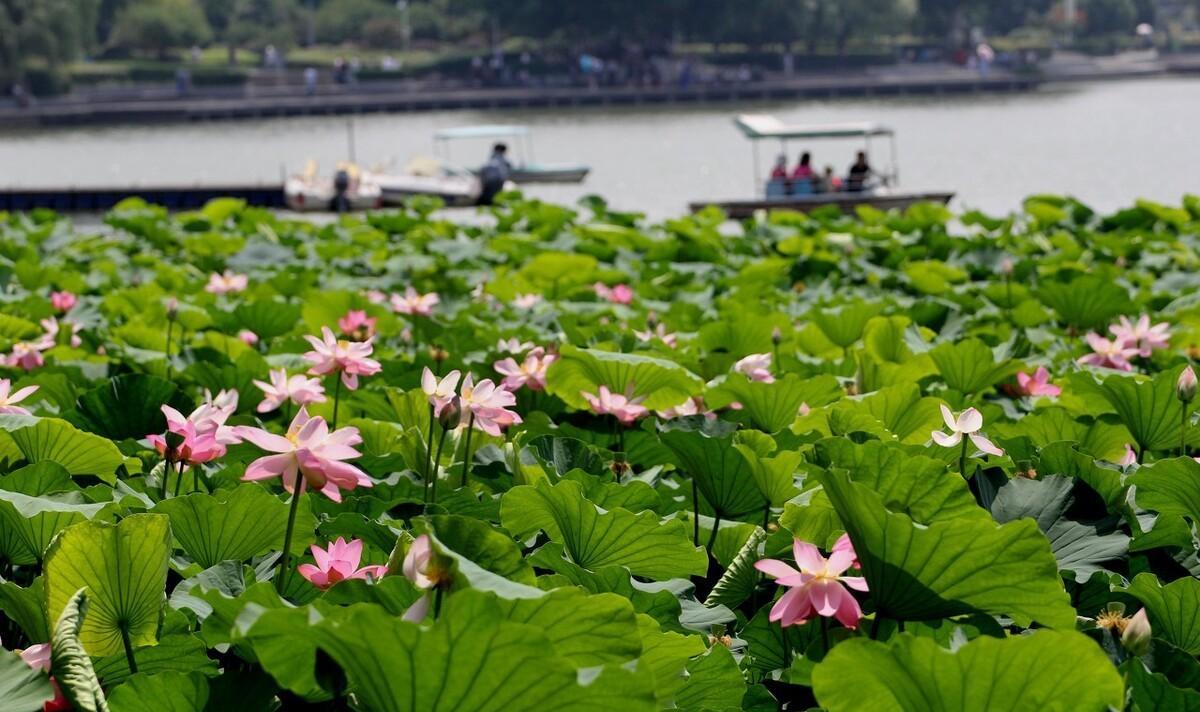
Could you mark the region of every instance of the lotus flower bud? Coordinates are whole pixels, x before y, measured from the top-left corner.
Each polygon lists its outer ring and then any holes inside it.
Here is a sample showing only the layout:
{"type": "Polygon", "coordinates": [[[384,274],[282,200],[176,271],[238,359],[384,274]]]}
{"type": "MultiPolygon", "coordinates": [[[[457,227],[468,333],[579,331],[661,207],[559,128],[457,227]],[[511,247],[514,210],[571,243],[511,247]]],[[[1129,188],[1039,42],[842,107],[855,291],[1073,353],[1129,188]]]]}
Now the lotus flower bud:
{"type": "Polygon", "coordinates": [[[772,342],[775,346],[779,346],[782,341],[782,333],[779,327],[777,326],[773,328],[771,336],[772,342]]]}
{"type": "Polygon", "coordinates": [[[439,425],[445,430],[453,429],[459,424],[461,409],[461,398],[457,395],[450,398],[442,409],[438,417],[439,425]]]}
{"type": "Polygon", "coordinates": [[[167,319],[172,322],[176,319],[178,311],[179,305],[178,299],[174,297],[171,297],[167,299],[165,306],[167,319]]]}
{"type": "Polygon", "coordinates": [[[1012,260],[1008,258],[1004,258],[1000,264],[999,270],[1001,274],[1006,277],[1011,277],[1014,272],[1014,264],[1012,260]]]}
{"type": "Polygon", "coordinates": [[[1151,627],[1146,614],[1146,609],[1142,608],[1127,623],[1121,637],[1121,645],[1132,655],[1138,657],[1144,655],[1149,651],[1152,635],[1151,627]]]}
{"type": "Polygon", "coordinates": [[[1195,397],[1197,390],[1197,377],[1191,365],[1188,365],[1181,373],[1177,381],[1176,388],[1176,393],[1179,400],[1186,404],[1191,402],[1195,397]]]}

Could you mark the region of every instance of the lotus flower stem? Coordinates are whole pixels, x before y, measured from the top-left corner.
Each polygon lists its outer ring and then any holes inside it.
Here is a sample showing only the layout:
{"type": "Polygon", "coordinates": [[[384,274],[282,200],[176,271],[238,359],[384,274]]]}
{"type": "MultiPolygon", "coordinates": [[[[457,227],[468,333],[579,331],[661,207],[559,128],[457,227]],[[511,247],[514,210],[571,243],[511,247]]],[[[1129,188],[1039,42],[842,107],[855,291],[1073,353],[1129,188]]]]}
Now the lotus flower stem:
{"type": "Polygon", "coordinates": [[[471,456],[471,440],[475,418],[475,414],[473,411],[468,423],[464,446],[464,457],[462,466],[460,487],[467,487],[471,456]]]}
{"type": "Polygon", "coordinates": [[[694,546],[699,546],[699,522],[698,491],[698,486],[695,477],[692,477],[692,484],[693,512],[692,518],[693,518],[694,531],[693,542],[694,546]]]}
{"type": "Polygon", "coordinates": [[[437,488],[439,476],[439,471],[441,458],[445,441],[448,433],[448,429],[443,429],[439,439],[437,449],[432,462],[431,493],[430,501],[435,504],[437,500],[437,488]]]}
{"type": "Polygon", "coordinates": [[[290,544],[292,537],[300,498],[303,492],[305,481],[303,475],[298,475],[295,480],[295,485],[290,504],[282,551],[276,579],[276,590],[281,596],[284,591],[286,577],[289,572],[288,568],[290,544]]]}
{"type": "Polygon", "coordinates": [[[1187,404],[1183,402],[1182,406],[1180,444],[1180,448],[1179,457],[1185,457],[1187,452],[1186,447],[1186,438],[1188,422],[1187,404]]]}
{"type": "Polygon", "coordinates": [[[127,623],[121,623],[119,626],[123,645],[126,656],[129,669],[131,674],[136,674],[138,670],[137,664],[134,655],[127,623]]]}
{"type": "Polygon", "coordinates": [[[331,431],[337,429],[340,394],[342,383],[340,375],[335,381],[334,401],[332,419],[330,426],[331,431]]]}
{"type": "MultiPolygon", "coordinates": [[[[828,628],[828,618],[824,616],[820,616],[819,618],[822,647],[827,653],[829,649],[828,628]]],[[[786,638],[788,632],[784,631],[784,637],[786,638]]]]}
{"type": "Polygon", "coordinates": [[[434,406],[430,403],[429,410],[429,428],[427,442],[426,461],[426,465],[424,473],[424,480],[425,500],[427,503],[429,493],[431,474],[433,467],[433,445],[435,425],[434,406]]]}
{"type": "Polygon", "coordinates": [[[713,547],[721,521],[721,517],[718,512],[715,516],[713,527],[709,538],[706,545],[706,551],[711,556],[713,547]]]}
{"type": "Polygon", "coordinates": [[[178,464],[178,474],[173,493],[174,498],[180,496],[180,489],[183,478],[186,465],[184,461],[181,460],[178,464]]]}
{"type": "Polygon", "coordinates": [[[173,320],[168,320],[168,325],[166,333],[166,341],[164,354],[166,362],[166,377],[168,381],[172,378],[171,348],[173,320]]]}
{"type": "Polygon", "coordinates": [[[967,448],[968,438],[964,437],[962,438],[959,462],[960,466],[960,474],[964,479],[968,479],[967,468],[966,470],[967,454],[967,448]]]}
{"type": "Polygon", "coordinates": [[[878,611],[876,611],[870,630],[869,637],[873,640],[878,640],[878,634],[882,619],[882,614],[878,611]]]}

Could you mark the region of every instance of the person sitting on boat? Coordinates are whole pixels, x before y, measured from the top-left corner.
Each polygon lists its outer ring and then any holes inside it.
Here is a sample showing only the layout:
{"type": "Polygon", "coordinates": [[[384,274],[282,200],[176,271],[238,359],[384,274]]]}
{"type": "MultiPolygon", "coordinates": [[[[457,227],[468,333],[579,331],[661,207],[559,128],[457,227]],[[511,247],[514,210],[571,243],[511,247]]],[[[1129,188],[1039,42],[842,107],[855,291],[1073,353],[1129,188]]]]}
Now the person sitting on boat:
{"type": "Polygon", "coordinates": [[[816,181],[817,177],[811,165],[811,156],[809,152],[804,152],[801,156],[797,165],[793,171],[792,176],[792,193],[797,194],[807,194],[815,192],[817,186],[816,181]]]}
{"type": "Polygon", "coordinates": [[[840,192],[843,188],[843,181],[835,174],[833,166],[826,165],[822,176],[820,189],[822,193],[833,192],[840,192]]]}
{"type": "Polygon", "coordinates": [[[787,158],[785,154],[780,154],[777,158],[768,180],[766,188],[766,193],[768,197],[785,197],[790,191],[790,182],[788,176],[787,158]]]}
{"type": "Polygon", "coordinates": [[[495,195],[502,190],[512,171],[512,166],[506,157],[507,147],[505,143],[498,143],[493,146],[492,153],[480,172],[481,190],[479,201],[480,205],[491,205],[495,195]]]}
{"type": "Polygon", "coordinates": [[[866,182],[873,173],[873,171],[868,162],[865,151],[858,151],[855,163],[850,167],[846,184],[846,190],[853,192],[860,192],[864,190],[866,186],[866,182]]]}

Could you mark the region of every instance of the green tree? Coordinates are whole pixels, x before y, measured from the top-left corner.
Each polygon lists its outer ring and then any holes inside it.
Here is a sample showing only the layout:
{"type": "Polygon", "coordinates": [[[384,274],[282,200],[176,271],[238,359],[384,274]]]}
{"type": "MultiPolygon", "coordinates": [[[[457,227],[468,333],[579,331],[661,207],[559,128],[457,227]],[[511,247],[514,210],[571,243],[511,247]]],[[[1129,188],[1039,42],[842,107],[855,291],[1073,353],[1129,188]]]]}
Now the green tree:
{"type": "Polygon", "coordinates": [[[131,50],[152,53],[159,58],[165,58],[168,50],[207,42],[211,37],[211,31],[203,10],[195,0],[145,0],[125,6],[117,16],[110,41],[113,46],[131,50]]]}
{"type": "Polygon", "coordinates": [[[54,76],[60,75],[64,65],[76,59],[93,45],[98,6],[97,0],[0,0],[0,77],[4,92],[12,82],[25,82],[29,71],[34,68],[54,76]]]}
{"type": "Polygon", "coordinates": [[[1082,6],[1086,19],[1086,34],[1093,35],[1115,33],[1132,33],[1137,20],[1137,10],[1131,0],[1089,0],[1082,6]]]}

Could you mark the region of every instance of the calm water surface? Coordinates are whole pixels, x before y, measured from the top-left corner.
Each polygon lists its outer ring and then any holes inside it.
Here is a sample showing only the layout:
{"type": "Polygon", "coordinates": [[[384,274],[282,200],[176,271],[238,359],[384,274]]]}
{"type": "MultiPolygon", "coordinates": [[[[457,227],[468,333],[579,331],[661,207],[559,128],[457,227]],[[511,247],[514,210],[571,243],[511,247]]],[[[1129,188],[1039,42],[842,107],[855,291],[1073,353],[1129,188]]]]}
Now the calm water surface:
{"type": "MultiPolygon", "coordinates": [[[[838,100],[738,105],[375,115],[354,118],[355,146],[360,163],[402,165],[411,157],[433,154],[432,131],[442,127],[480,123],[525,123],[534,127],[534,156],[541,161],[585,162],[593,172],[584,185],[530,187],[533,196],[568,202],[591,192],[605,196],[614,206],[662,217],[681,212],[689,200],[749,197],[754,189],[751,144],[732,127],[731,116],[742,111],[767,111],[793,122],[880,121],[898,130],[902,187],[913,190],[946,189],[957,191],[956,206],[999,212],[1017,209],[1022,198],[1036,192],[1069,193],[1104,211],[1128,205],[1136,196],[1177,203],[1182,193],[1200,193],[1200,78],[1164,79],[1046,87],[1036,93],[980,96],[838,100]]],[[[297,170],[310,157],[326,168],[347,155],[347,119],[341,116],[156,126],[127,126],[0,133],[0,185],[33,186],[278,181],[283,169],[297,170]]],[[[792,141],[789,151],[811,150],[818,167],[830,163],[843,173],[858,144],[826,141],[804,146],[792,141]]],[[[452,146],[452,159],[466,165],[484,160],[489,144],[470,140],[452,146]]],[[[777,144],[762,142],[763,171],[777,151],[777,144]]],[[[885,144],[877,143],[876,165],[886,158],[885,144]]]]}

